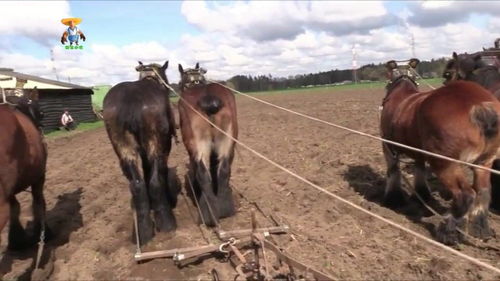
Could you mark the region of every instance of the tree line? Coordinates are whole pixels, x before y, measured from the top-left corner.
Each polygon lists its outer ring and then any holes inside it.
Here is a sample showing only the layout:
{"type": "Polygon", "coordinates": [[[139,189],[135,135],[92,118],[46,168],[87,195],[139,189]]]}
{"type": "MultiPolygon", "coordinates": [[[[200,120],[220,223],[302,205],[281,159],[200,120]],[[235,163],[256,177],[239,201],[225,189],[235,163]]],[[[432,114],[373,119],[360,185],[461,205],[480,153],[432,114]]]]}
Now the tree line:
{"type": "MultiPolygon", "coordinates": [[[[322,72],[296,75],[287,77],[274,77],[270,74],[253,76],[249,75],[238,75],[234,76],[227,81],[229,85],[240,91],[260,91],[279,90],[284,89],[323,85],[331,85],[338,84],[353,83],[353,72],[351,69],[333,70],[322,72]]],[[[385,81],[386,77],[386,73],[385,64],[380,63],[378,64],[367,64],[357,69],[356,74],[357,77],[356,82],[380,81],[385,81]]],[[[425,78],[435,78],[441,76],[447,61],[444,57],[440,59],[433,59],[429,61],[421,61],[417,68],[420,75],[425,78]]]]}

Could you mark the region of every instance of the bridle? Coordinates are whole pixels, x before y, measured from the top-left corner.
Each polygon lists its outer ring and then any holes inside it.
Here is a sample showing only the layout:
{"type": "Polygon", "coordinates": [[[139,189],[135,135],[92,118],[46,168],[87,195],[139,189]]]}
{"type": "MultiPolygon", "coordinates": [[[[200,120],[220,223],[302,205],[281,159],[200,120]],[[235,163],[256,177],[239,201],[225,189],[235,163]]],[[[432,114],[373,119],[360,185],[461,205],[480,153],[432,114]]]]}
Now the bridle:
{"type": "Polygon", "coordinates": [[[138,73],[139,71],[139,80],[149,79],[154,80],[159,83],[163,88],[165,86],[160,81],[165,80],[159,73],[158,69],[161,69],[161,65],[154,63],[152,64],[145,65],[141,64],[135,68],[138,73]]]}
{"type": "Polygon", "coordinates": [[[204,75],[206,72],[206,70],[202,68],[196,68],[194,69],[189,69],[185,70],[182,74],[181,80],[182,88],[192,88],[197,87],[204,86],[208,83],[204,75]]]}
{"type": "Polygon", "coordinates": [[[406,74],[401,74],[389,82],[386,87],[387,93],[382,102],[382,106],[384,106],[394,89],[400,82],[404,80],[412,82],[417,88],[419,85],[415,80],[413,75],[409,72],[406,74]]]}

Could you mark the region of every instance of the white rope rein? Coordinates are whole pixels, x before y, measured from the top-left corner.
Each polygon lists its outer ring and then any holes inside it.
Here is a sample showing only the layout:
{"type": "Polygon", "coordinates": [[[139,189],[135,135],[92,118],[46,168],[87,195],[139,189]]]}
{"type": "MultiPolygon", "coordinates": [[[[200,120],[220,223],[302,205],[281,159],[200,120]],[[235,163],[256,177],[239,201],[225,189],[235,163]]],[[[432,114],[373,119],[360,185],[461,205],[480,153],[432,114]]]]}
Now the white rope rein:
{"type": "MultiPolygon", "coordinates": [[[[272,165],[296,178],[297,179],[326,194],[342,202],[347,205],[360,211],[368,215],[378,219],[392,226],[412,235],[433,245],[467,260],[475,264],[500,274],[500,269],[473,257],[467,255],[416,232],[397,223],[385,218],[343,198],[333,193],[297,174],[265,156],[227,133],[212,122],[203,114],[201,113],[184,100],[175,90],[162,79],[159,80],[186,104],[186,105],[203,119],[217,130],[232,140],[236,143],[272,165]]],[[[161,77],[155,69],[155,73],[161,78],[161,77]]]]}

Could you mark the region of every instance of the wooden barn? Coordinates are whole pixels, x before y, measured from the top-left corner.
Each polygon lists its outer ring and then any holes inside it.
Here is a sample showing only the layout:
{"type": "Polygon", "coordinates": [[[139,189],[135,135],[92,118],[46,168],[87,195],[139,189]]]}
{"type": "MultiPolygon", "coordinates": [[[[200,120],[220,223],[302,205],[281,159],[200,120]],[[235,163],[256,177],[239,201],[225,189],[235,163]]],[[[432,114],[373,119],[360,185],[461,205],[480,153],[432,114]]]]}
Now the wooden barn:
{"type": "Polygon", "coordinates": [[[39,92],[39,100],[41,108],[44,113],[43,128],[45,132],[57,129],[61,126],[60,121],[61,116],[65,110],[68,110],[77,123],[95,121],[96,117],[92,105],[92,98],[93,92],[92,88],[85,87],[78,85],[44,78],[16,72],[12,69],[4,68],[0,68],[0,86],[6,90],[13,89],[31,89],[36,88],[39,92]]]}

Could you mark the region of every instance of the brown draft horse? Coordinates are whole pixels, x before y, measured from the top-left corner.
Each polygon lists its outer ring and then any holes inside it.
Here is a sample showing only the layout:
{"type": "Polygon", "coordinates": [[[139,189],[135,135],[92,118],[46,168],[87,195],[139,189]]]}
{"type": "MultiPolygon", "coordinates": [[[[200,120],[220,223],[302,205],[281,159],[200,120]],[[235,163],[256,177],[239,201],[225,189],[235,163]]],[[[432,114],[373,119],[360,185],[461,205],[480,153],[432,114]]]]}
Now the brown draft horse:
{"type": "MultiPolygon", "coordinates": [[[[458,55],[454,52],[451,59],[447,64],[444,71],[443,76],[445,79],[444,84],[448,84],[456,80],[466,80],[475,82],[487,89],[497,97],[497,99],[500,99],[500,70],[498,66],[494,64],[488,64],[482,60],[481,54],[462,54],[458,55]]],[[[491,174],[492,196],[490,207],[500,210],[500,175],[491,174]]],[[[500,159],[496,159],[493,163],[492,168],[500,171],[500,159]]]]}
{"type": "Polygon", "coordinates": [[[235,99],[234,95],[231,91],[216,83],[207,83],[204,76],[205,70],[199,67],[198,62],[195,68],[185,70],[179,63],[179,71],[181,76],[180,85],[182,98],[179,102],[180,125],[184,144],[190,157],[190,179],[194,186],[195,192],[205,223],[210,226],[214,226],[218,219],[234,215],[235,208],[229,181],[231,173],[231,165],[233,161],[235,142],[214,128],[188,107],[187,103],[201,113],[216,125],[234,138],[238,137],[238,130],[235,99]],[[213,212],[214,219],[210,213],[213,212]]]}
{"type": "MultiPolygon", "coordinates": [[[[399,69],[395,61],[389,61],[387,65],[390,82],[387,86],[387,93],[383,103],[383,109],[381,119],[381,133],[384,138],[414,147],[487,167],[491,167],[500,143],[499,123],[500,103],[492,94],[473,82],[458,81],[427,93],[420,93],[411,71],[418,65],[418,59],[411,59],[407,68],[403,70],[399,69]]],[[[388,178],[385,193],[386,204],[400,204],[405,202],[400,182],[399,155],[404,154],[415,160],[415,190],[428,201],[431,197],[425,178],[425,161],[429,164],[431,169],[453,197],[451,213],[437,229],[436,234],[438,240],[447,244],[455,244],[463,241],[463,236],[455,229],[466,227],[471,235],[480,238],[487,238],[493,235],[487,220],[490,191],[489,172],[479,169],[473,169],[474,177],[472,185],[468,182],[462,165],[390,145],[384,145],[383,149],[386,160],[388,178]]]]}
{"type": "Polygon", "coordinates": [[[4,227],[9,219],[10,220],[8,240],[8,249],[19,250],[35,244],[39,239],[42,228],[42,223],[45,224],[45,232],[47,238],[49,230],[45,223],[45,214],[46,208],[43,190],[45,179],[47,156],[47,151],[39,125],[43,116],[38,105],[38,92],[35,90],[21,97],[12,96],[6,98],[8,102],[15,104],[14,106],[3,103],[3,98],[0,96],[0,143],[0,232],[4,227]],[[34,233],[32,239],[28,239],[26,234],[19,220],[20,210],[20,205],[16,198],[16,194],[30,187],[33,201],[32,205],[34,218],[34,233]]]}
{"type": "Polygon", "coordinates": [[[168,60],[163,66],[156,64],[143,65],[140,61],[136,70],[140,72],[140,80],[132,82],[123,82],[116,85],[109,90],[103,102],[103,116],[107,132],[114,149],[119,159],[122,172],[129,181],[129,185],[132,196],[132,205],[136,212],[138,223],[138,229],[141,246],[151,240],[154,234],[153,222],[150,215],[152,209],[154,213],[154,223],[157,231],[166,232],[174,230],[176,226],[176,221],[172,210],[176,204],[177,191],[172,186],[168,186],[168,172],[167,161],[171,148],[171,140],[175,133],[174,119],[169,98],[170,91],[161,83],[161,79],[168,83],[165,73],[168,66],[168,60]]]}

